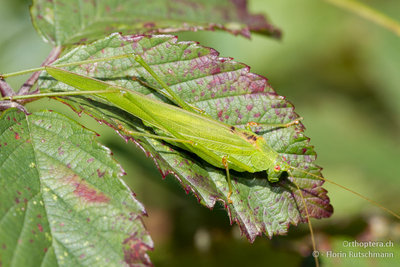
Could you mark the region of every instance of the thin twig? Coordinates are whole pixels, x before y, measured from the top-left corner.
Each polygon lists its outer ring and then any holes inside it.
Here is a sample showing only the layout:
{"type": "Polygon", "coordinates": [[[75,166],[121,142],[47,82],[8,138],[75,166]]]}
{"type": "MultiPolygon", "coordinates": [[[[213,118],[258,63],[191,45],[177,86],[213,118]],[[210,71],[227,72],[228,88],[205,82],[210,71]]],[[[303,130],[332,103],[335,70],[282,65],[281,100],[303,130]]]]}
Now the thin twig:
{"type": "Polygon", "coordinates": [[[342,8],[343,8],[348,10],[358,15],[376,23],[388,29],[393,32],[400,37],[400,26],[399,22],[398,22],[384,14],[355,0],[324,0],[342,8]]]}
{"type": "MultiPolygon", "coordinates": [[[[36,72],[31,75],[31,76],[21,87],[18,92],[17,95],[24,95],[28,93],[37,80],[40,74],[40,72],[36,72]]],[[[53,48],[49,55],[41,65],[41,66],[45,66],[50,64],[56,60],[60,54],[62,50],[61,46],[57,46],[53,48]]]]}

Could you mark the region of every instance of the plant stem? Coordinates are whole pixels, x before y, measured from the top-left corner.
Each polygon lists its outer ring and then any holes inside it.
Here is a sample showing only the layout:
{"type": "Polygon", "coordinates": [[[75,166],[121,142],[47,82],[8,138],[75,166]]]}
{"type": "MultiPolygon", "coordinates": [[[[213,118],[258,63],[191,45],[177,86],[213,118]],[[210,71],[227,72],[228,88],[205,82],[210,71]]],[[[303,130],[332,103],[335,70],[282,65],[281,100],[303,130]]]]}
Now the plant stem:
{"type": "Polygon", "coordinates": [[[8,96],[15,95],[15,92],[14,91],[9,84],[2,79],[0,79],[0,90],[1,96],[8,96]]]}
{"type": "Polygon", "coordinates": [[[398,22],[384,14],[355,0],[326,0],[326,1],[355,13],[364,18],[374,22],[388,29],[396,34],[400,37],[400,26],[399,22],[398,22]]]}

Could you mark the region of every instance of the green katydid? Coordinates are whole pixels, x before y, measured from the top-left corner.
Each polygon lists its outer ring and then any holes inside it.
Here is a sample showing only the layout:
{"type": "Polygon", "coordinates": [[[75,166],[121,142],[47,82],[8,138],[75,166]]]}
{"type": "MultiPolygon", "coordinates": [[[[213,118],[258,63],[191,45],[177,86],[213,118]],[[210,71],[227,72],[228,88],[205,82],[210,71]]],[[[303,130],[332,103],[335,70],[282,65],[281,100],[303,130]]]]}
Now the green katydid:
{"type": "MultiPolygon", "coordinates": [[[[138,93],[94,79],[83,76],[54,67],[47,66],[46,71],[56,79],[88,93],[97,94],[124,110],[139,118],[145,123],[159,130],[158,135],[146,135],[154,138],[161,138],[197,155],[204,160],[216,167],[226,169],[229,188],[228,201],[231,201],[232,189],[230,180],[229,169],[241,172],[255,172],[266,171],[269,182],[277,182],[285,172],[291,176],[291,170],[306,172],[288,164],[286,159],[282,157],[267,144],[263,137],[258,135],[247,129],[241,129],[215,120],[204,114],[200,114],[197,110],[188,105],[171,93],[167,85],[153,73],[150,67],[139,57],[135,56],[136,60],[147,69],[168,93],[170,97],[180,108],[152,99],[138,93]]],[[[309,218],[307,206],[298,185],[293,181],[300,193],[307,217],[309,218]]],[[[286,124],[275,125],[279,127],[289,127],[299,122],[300,118],[286,124]]],[[[310,173],[308,174],[322,180],[327,180],[310,173]]],[[[141,133],[131,133],[139,135],[145,135],[141,133]]],[[[388,211],[388,210],[373,202],[375,204],[388,211]]],[[[354,193],[366,199],[366,198],[352,191],[354,193]]],[[[389,212],[398,217],[393,212],[389,212]]]]}
{"type": "MultiPolygon", "coordinates": [[[[108,93],[102,97],[139,118],[146,123],[170,135],[165,138],[174,138],[178,140],[187,140],[190,144],[183,144],[186,150],[192,152],[214,166],[226,169],[229,183],[229,192],[228,196],[229,202],[232,190],[229,174],[229,168],[240,172],[257,172],[266,171],[268,180],[272,182],[278,182],[283,172],[289,171],[290,167],[284,158],[280,158],[279,154],[270,147],[262,137],[257,135],[248,129],[241,129],[215,120],[203,114],[199,114],[196,109],[188,105],[182,100],[160,79],[156,75],[140,56],[132,56],[155,78],[168,93],[172,99],[180,108],[149,98],[141,94],[94,79],[50,66],[45,67],[46,71],[56,79],[81,90],[94,94],[102,91],[108,93]],[[99,91],[88,90],[94,88],[99,91]]],[[[299,123],[301,117],[285,124],[276,124],[275,127],[287,127],[299,123]]],[[[15,97],[9,99],[22,99],[22,97],[15,97]]],[[[79,64],[84,62],[75,62],[79,64]]],[[[47,94],[43,96],[51,96],[47,94]]]]}
{"type": "MultiPolygon", "coordinates": [[[[284,159],[280,158],[279,154],[270,147],[263,138],[246,129],[237,128],[215,120],[204,115],[198,114],[188,106],[187,109],[180,108],[152,99],[141,94],[111,85],[101,81],[49,66],[45,68],[49,74],[58,80],[81,90],[87,90],[92,87],[103,91],[120,89],[119,94],[108,94],[103,97],[120,108],[134,115],[147,124],[158,129],[167,134],[167,137],[190,141],[181,145],[187,150],[193,153],[214,166],[227,169],[228,180],[230,185],[229,169],[241,172],[257,172],[266,171],[269,182],[278,182],[282,173],[291,169],[284,159]]],[[[287,127],[293,124],[297,124],[299,120],[295,121],[279,127],[287,127]]],[[[231,185],[228,196],[229,202],[232,191],[231,185]]]]}

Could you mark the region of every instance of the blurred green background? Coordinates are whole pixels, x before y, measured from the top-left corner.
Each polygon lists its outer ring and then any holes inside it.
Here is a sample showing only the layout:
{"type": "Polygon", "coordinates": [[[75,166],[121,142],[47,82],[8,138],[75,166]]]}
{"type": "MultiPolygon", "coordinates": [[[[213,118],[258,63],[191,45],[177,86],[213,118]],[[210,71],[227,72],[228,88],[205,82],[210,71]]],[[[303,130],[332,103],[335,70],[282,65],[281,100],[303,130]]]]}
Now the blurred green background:
{"type": "MultiPolygon", "coordinates": [[[[179,33],[180,40],[195,40],[220,52],[221,56],[232,57],[251,66],[253,72],[266,76],[278,93],[287,97],[296,107],[297,113],[304,117],[306,132],[318,154],[317,163],[324,168],[324,174],[327,178],[353,189],[400,213],[400,38],[387,30],[346,11],[319,0],[250,0],[250,11],[267,14],[273,23],[283,30],[283,39],[278,41],[255,35],[249,40],[222,32],[179,33]]],[[[46,99],[28,106],[31,111],[47,108],[63,112],[82,122],[102,135],[98,140],[112,149],[115,157],[128,173],[125,179],[147,209],[149,215],[145,222],[155,242],[155,250],[149,254],[156,266],[266,266],[276,264],[291,266],[313,266],[313,260],[309,255],[309,233],[306,225],[291,228],[287,236],[273,238],[259,237],[252,246],[241,234],[237,226],[230,226],[228,217],[222,206],[216,206],[212,211],[200,206],[192,195],[187,196],[172,175],[163,180],[151,160],[132,144],[126,144],[112,131],[85,117],[81,118],[60,104],[46,99]]],[[[394,242],[393,252],[397,260],[383,259],[376,261],[369,259],[357,259],[353,262],[365,266],[364,261],[375,266],[394,266],[400,259],[400,222],[365,201],[333,185],[326,184],[335,212],[330,219],[312,220],[315,229],[318,245],[321,250],[344,250],[336,240],[390,240],[394,242]]],[[[44,43],[31,26],[28,8],[30,0],[0,0],[0,72],[6,73],[40,65],[51,49],[50,45],[44,43]]],[[[365,3],[400,21],[400,0],[370,0],[365,3]]],[[[321,259],[324,266],[348,266],[346,259],[331,259],[321,259]]],[[[15,89],[24,81],[24,76],[8,80],[15,89]]]]}

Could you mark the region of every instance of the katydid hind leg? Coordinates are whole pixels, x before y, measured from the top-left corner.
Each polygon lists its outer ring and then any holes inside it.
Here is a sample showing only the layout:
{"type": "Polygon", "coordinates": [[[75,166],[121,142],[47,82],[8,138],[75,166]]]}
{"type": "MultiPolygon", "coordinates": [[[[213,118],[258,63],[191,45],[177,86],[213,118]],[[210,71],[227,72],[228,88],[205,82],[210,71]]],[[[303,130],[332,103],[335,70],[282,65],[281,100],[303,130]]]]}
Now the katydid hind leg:
{"type": "MultiPolygon", "coordinates": [[[[175,102],[173,98],[169,95],[161,90],[161,89],[156,87],[145,81],[137,77],[132,77],[131,79],[138,82],[142,85],[151,89],[159,93],[169,100],[174,103],[175,102]]],[[[192,109],[201,114],[204,114],[205,112],[204,110],[200,109],[195,106],[188,104],[192,109]]]]}
{"type": "Polygon", "coordinates": [[[140,83],[143,86],[151,89],[159,93],[172,102],[174,102],[173,98],[171,96],[164,92],[159,88],[143,80],[138,77],[132,77],[131,79],[136,82],[140,83]]]}
{"type": "MultiPolygon", "coordinates": [[[[135,61],[141,65],[161,86],[166,90],[176,104],[182,108],[188,111],[194,112],[198,112],[193,108],[189,105],[176,94],[154,71],[145,61],[140,55],[135,55],[134,57],[135,61]]],[[[158,91],[160,91],[159,88],[158,91]]]]}

